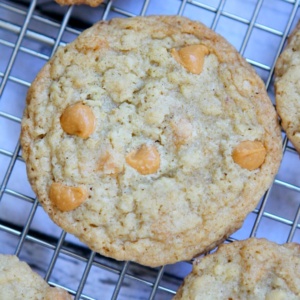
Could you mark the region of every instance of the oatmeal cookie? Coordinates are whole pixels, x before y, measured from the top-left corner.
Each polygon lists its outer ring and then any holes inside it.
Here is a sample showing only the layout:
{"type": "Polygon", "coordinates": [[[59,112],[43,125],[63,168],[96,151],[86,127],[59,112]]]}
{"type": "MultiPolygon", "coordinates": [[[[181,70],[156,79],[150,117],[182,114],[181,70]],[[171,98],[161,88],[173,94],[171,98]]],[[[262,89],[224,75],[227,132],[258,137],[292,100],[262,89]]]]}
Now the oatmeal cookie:
{"type": "Polygon", "coordinates": [[[31,299],[40,300],[70,300],[73,298],[67,292],[62,289],[54,287],[50,287],[37,273],[33,272],[29,266],[24,262],[19,261],[18,257],[11,255],[6,255],[0,254],[0,299],[5,300],[33,300],[31,299]]]}
{"type": "Polygon", "coordinates": [[[100,5],[104,0],[55,0],[58,4],[63,5],[79,5],[83,4],[88,5],[92,7],[95,7],[100,5]]]}
{"type": "Polygon", "coordinates": [[[119,19],[97,23],[68,45],[60,48],[51,60],[45,65],[29,89],[22,125],[21,142],[30,182],[42,205],[54,222],[83,241],[92,249],[104,255],[120,260],[132,260],[148,266],[157,266],[191,258],[214,247],[242,225],[244,219],[255,207],[277,172],[281,157],[281,137],[275,111],[262,82],[251,67],[226,40],[200,23],[179,16],[151,16],[119,19]]]}
{"type": "Polygon", "coordinates": [[[250,238],[250,239],[220,246],[216,252],[201,259],[195,260],[192,272],[185,278],[184,282],[173,299],[176,300],[185,299],[205,299],[209,300],[238,299],[277,300],[281,299],[300,300],[300,245],[295,243],[289,243],[281,245],[276,244],[263,239],[250,238]]]}
{"type": "Polygon", "coordinates": [[[275,68],[275,85],[276,107],[278,113],[281,119],[281,124],[287,135],[287,136],[298,152],[300,153],[300,21],[297,26],[289,37],[287,45],[285,49],[277,61],[275,68]]]}

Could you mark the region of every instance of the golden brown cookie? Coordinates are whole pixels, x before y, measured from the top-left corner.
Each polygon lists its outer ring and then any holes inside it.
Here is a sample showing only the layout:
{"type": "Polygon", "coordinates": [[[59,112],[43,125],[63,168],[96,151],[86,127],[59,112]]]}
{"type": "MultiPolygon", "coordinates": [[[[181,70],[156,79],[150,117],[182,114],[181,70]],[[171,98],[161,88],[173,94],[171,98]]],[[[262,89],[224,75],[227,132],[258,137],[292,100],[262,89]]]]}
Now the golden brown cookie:
{"type": "Polygon", "coordinates": [[[280,56],[276,64],[275,71],[275,84],[276,106],[277,111],[281,119],[281,124],[287,135],[287,136],[299,153],[300,153],[300,22],[293,31],[288,40],[287,46],[280,56]]]}
{"type": "Polygon", "coordinates": [[[39,300],[70,300],[73,298],[67,292],[62,289],[49,286],[37,273],[33,272],[29,266],[24,262],[19,261],[18,257],[11,255],[6,255],[0,254],[0,300],[33,300],[31,299],[39,300]]]}
{"type": "Polygon", "coordinates": [[[104,0],[55,0],[58,4],[63,5],[79,5],[83,4],[88,5],[92,7],[95,7],[100,5],[104,0]]]}
{"type": "Polygon", "coordinates": [[[173,300],[201,299],[212,300],[237,299],[250,300],[254,299],[259,300],[279,300],[283,299],[296,300],[300,300],[300,245],[295,243],[290,243],[279,245],[264,239],[258,239],[253,238],[220,246],[216,252],[194,262],[193,270],[185,279],[173,300]]]}
{"type": "Polygon", "coordinates": [[[196,255],[214,247],[241,226],[248,213],[253,210],[277,173],[281,157],[281,137],[274,108],[268,97],[263,83],[250,66],[227,41],[202,24],[177,16],[152,16],[113,20],[98,23],[83,33],[72,43],[59,49],[38,75],[28,92],[27,105],[22,123],[21,141],[29,179],[44,209],[59,226],[78,237],[92,249],[102,254],[120,260],[133,260],[151,267],[190,259],[196,255]]]}

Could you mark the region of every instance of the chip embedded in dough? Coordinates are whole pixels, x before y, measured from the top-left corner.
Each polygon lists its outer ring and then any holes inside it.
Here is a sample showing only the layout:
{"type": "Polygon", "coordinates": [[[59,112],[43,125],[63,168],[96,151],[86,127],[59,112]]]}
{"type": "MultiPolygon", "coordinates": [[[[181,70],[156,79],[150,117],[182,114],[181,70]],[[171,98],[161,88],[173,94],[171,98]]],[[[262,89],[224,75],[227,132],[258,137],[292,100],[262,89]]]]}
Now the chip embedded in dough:
{"type": "Polygon", "coordinates": [[[189,259],[215,246],[240,227],[248,213],[255,207],[277,172],[281,157],[281,137],[275,111],[261,80],[250,66],[227,41],[200,23],[179,16],[149,16],[99,22],[84,32],[73,42],[59,49],[52,59],[44,66],[29,90],[22,125],[21,142],[29,179],[44,209],[59,226],[78,237],[92,249],[104,255],[120,260],[132,260],[145,265],[156,266],[189,259]],[[75,109],[75,118],[68,116],[75,109]],[[96,120],[91,123],[90,114],[96,120]]]}
{"type": "Polygon", "coordinates": [[[258,300],[276,300],[283,299],[296,300],[300,299],[300,245],[295,243],[288,243],[281,245],[262,239],[250,238],[250,239],[229,244],[221,245],[216,252],[205,257],[195,260],[192,271],[186,278],[173,299],[176,300],[196,299],[217,300],[229,299],[258,300]]]}
{"type": "Polygon", "coordinates": [[[277,61],[275,68],[275,85],[276,107],[278,113],[281,119],[281,124],[287,135],[287,136],[299,153],[300,153],[300,21],[297,26],[289,37],[287,45],[277,61]]]}
{"type": "Polygon", "coordinates": [[[13,299],[16,300],[33,300],[31,299],[40,300],[69,300],[74,299],[66,291],[60,288],[50,287],[37,273],[33,272],[29,266],[24,262],[20,261],[17,256],[0,254],[0,299],[5,300],[13,299]]]}

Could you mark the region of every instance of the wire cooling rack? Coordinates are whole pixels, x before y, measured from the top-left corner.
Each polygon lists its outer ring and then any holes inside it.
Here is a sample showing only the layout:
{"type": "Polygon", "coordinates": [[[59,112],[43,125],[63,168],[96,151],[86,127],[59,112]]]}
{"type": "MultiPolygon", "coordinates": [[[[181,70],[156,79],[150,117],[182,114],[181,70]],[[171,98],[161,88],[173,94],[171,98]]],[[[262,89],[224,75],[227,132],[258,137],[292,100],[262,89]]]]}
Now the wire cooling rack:
{"type": "MultiPolygon", "coordinates": [[[[40,206],[27,180],[24,162],[21,157],[21,151],[19,143],[20,125],[27,89],[39,70],[53,54],[58,46],[70,42],[84,29],[101,19],[109,19],[113,17],[129,17],[137,15],[162,14],[179,14],[201,21],[229,40],[252,65],[265,82],[270,97],[274,102],[273,76],[274,64],[284,46],[287,36],[299,18],[298,1],[268,0],[263,1],[247,0],[214,0],[196,1],[172,0],[158,1],[120,0],[105,2],[95,9],[86,6],[72,7],[61,7],[51,0],[0,1],[0,242],[0,253],[15,254],[25,261],[51,284],[65,288],[78,299],[171,299],[185,276],[191,271],[191,262],[183,262],[155,269],[147,268],[131,262],[118,262],[101,256],[91,251],[74,237],[64,232],[51,222],[40,206]]],[[[283,133],[284,155],[280,169],[271,188],[265,195],[257,207],[246,219],[243,227],[231,236],[229,240],[245,239],[251,236],[264,237],[279,243],[290,241],[300,242],[300,163],[298,155],[283,133]]]]}

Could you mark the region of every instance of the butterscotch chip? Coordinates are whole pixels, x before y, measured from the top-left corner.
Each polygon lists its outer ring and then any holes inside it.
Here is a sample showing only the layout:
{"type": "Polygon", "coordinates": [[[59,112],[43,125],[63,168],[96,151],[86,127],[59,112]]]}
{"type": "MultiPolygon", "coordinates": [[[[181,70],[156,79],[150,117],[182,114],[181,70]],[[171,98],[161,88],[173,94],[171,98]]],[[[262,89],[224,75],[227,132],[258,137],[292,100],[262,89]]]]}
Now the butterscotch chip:
{"type": "Polygon", "coordinates": [[[129,153],[126,157],[126,162],[133,168],[137,170],[140,174],[145,175],[152,174],[157,172],[160,166],[160,155],[155,146],[147,145],[143,144],[140,148],[129,153]]]}
{"type": "Polygon", "coordinates": [[[176,300],[195,299],[218,300],[228,299],[261,300],[285,300],[283,299],[295,300],[300,299],[300,245],[295,243],[288,243],[281,245],[262,239],[250,238],[250,239],[220,246],[217,252],[197,260],[194,263],[192,272],[185,278],[184,282],[173,299],[176,300]]]}
{"type": "Polygon", "coordinates": [[[103,154],[100,158],[98,162],[98,165],[97,170],[99,170],[106,174],[115,175],[116,175],[123,171],[123,163],[122,159],[123,157],[117,152],[111,149],[111,150],[103,154]]]}
{"type": "Polygon", "coordinates": [[[299,89],[300,76],[300,21],[297,26],[289,37],[287,45],[285,49],[280,56],[275,67],[275,85],[276,107],[278,113],[281,119],[281,125],[290,140],[298,152],[300,153],[300,87],[299,89]]]}
{"type": "Polygon", "coordinates": [[[87,199],[88,195],[87,191],[84,189],[80,187],[72,187],[64,185],[60,183],[55,183],[55,182],[51,184],[49,192],[49,198],[55,206],[59,208],[62,211],[69,211],[73,210],[78,207],[87,199]]]}
{"type": "Polygon", "coordinates": [[[204,59],[205,57],[209,52],[208,48],[206,46],[202,45],[189,45],[191,46],[186,46],[178,50],[174,49],[175,48],[171,49],[171,53],[172,55],[178,63],[182,65],[190,72],[194,74],[200,74],[202,71],[204,63],[204,59]]]}
{"type": "Polygon", "coordinates": [[[65,132],[69,134],[78,136],[82,138],[87,138],[93,133],[95,129],[96,123],[95,117],[91,109],[87,106],[81,103],[77,103],[67,107],[62,114],[60,118],[61,127],[65,132]]]}
{"type": "Polygon", "coordinates": [[[61,47],[41,71],[29,89],[22,125],[21,144],[29,179],[44,209],[56,223],[68,232],[74,234],[95,251],[119,260],[132,260],[151,267],[188,259],[212,248],[241,226],[247,214],[254,209],[276,174],[281,158],[281,136],[274,108],[265,90],[264,84],[249,65],[227,41],[200,23],[179,16],[152,16],[145,17],[114,19],[108,22],[100,22],[84,32],[68,46],[61,47]],[[96,120],[95,131],[85,139],[64,132],[60,119],[66,108],[78,103],[92,110],[96,120]],[[55,182],[70,187],[83,187],[89,195],[79,206],[69,211],[62,211],[49,195],[50,186],[55,182]],[[263,163],[254,170],[243,168],[233,160],[232,153],[242,141],[259,141],[266,151],[263,163]],[[177,51],[198,48],[199,44],[205,52],[201,73],[197,74],[180,64],[171,54],[172,48],[177,51]]]}
{"type": "Polygon", "coordinates": [[[18,257],[11,255],[6,255],[0,254],[0,299],[5,300],[21,299],[26,300],[30,300],[34,299],[39,300],[69,300],[73,299],[64,289],[58,288],[50,287],[38,274],[31,270],[31,269],[25,262],[19,261],[18,257]]]}
{"type": "Polygon", "coordinates": [[[266,150],[263,144],[259,141],[244,141],[240,143],[233,149],[232,155],[234,162],[238,164],[243,168],[245,168],[249,170],[254,170],[260,167],[263,163],[265,159],[266,154],[266,150]]]}

